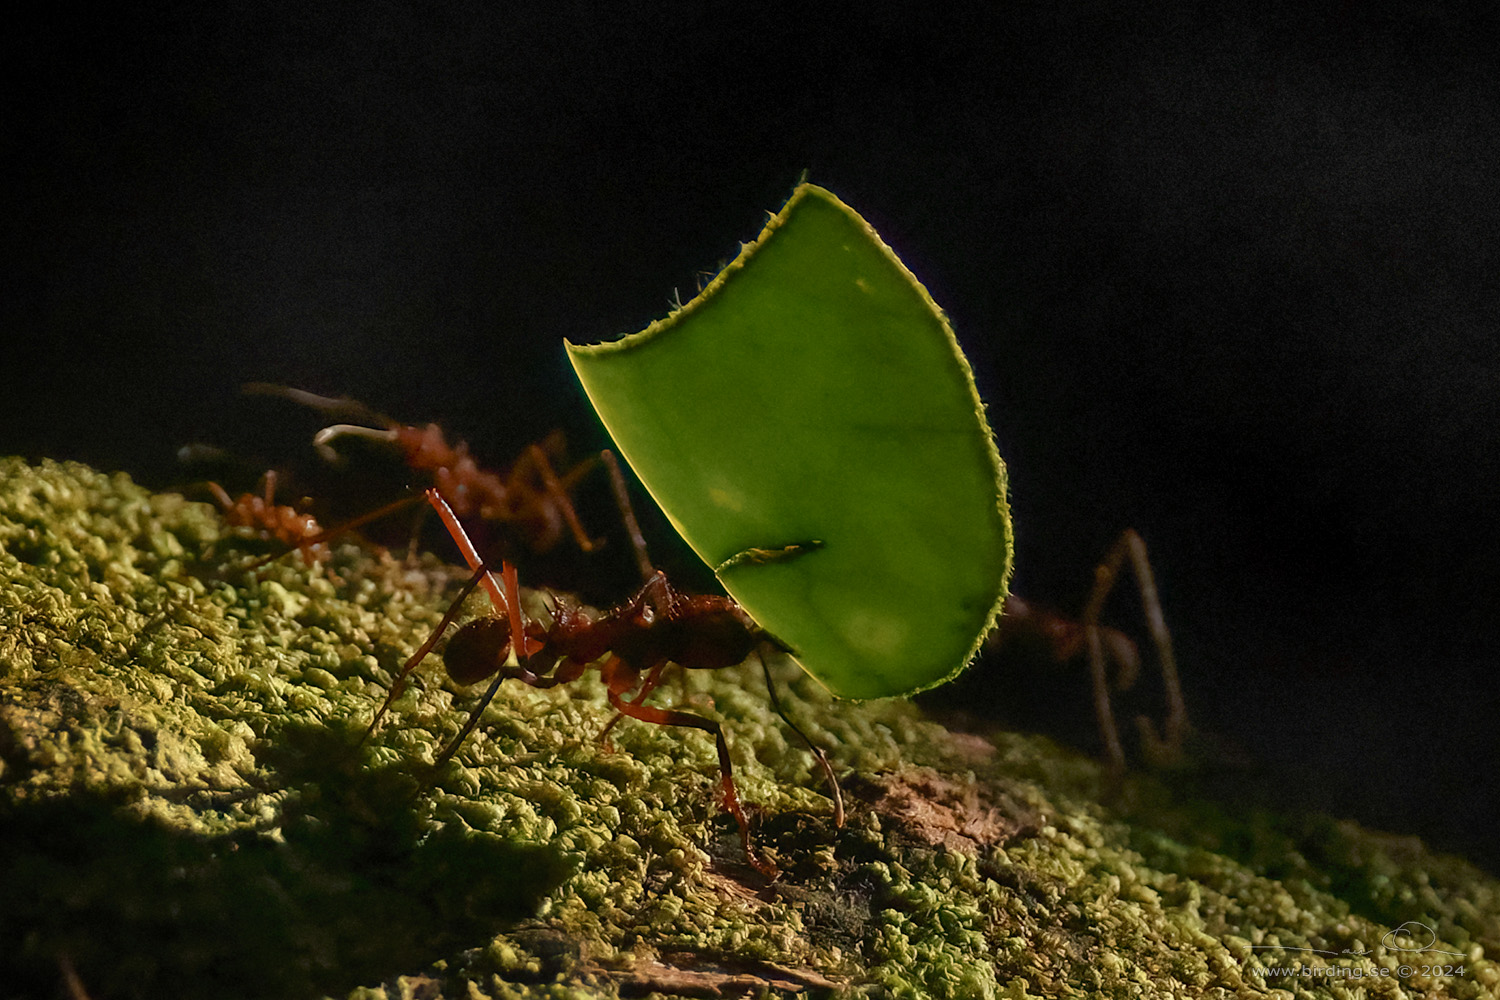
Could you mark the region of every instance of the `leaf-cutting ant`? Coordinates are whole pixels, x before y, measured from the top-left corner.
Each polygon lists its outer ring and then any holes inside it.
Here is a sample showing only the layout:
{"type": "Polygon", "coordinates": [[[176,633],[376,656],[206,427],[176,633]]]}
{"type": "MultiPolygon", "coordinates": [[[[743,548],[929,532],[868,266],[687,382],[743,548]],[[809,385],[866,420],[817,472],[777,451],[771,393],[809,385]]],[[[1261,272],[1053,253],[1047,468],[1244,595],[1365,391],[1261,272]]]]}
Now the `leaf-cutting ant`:
{"type": "MultiPolygon", "coordinates": [[[[550,608],[550,622],[527,620],[521,608],[518,578],[513,563],[502,561],[499,580],[479,556],[455,512],[436,487],[425,492],[473,573],[430,637],[403,666],[364,736],[369,739],[413,672],[460,613],[463,602],[475,588],[483,585],[497,614],[465,623],[447,644],[443,659],[453,681],[467,685],[494,678],[462,728],[437,757],[439,768],[456,753],[505,679],[512,678],[539,689],[578,681],[590,666],[598,666],[611,705],[619,714],[605,732],[624,716],[655,724],[696,728],[714,735],[721,777],[719,795],[739,828],[746,855],[755,867],[770,877],[777,871],[752,845],[750,826],[736,789],[729,749],[720,723],[689,712],[644,704],[671,662],[687,669],[716,669],[739,664],[764,644],[785,649],[729,597],[685,594],[673,587],[663,572],[652,568],[627,498],[623,478],[611,452],[601,453],[646,580],[637,592],[624,602],[602,613],[590,610],[553,591],[543,591],[550,608]]],[[[763,656],[761,660],[774,708],[816,758],[834,799],[834,824],[843,826],[844,808],[838,782],[826,755],[783,712],[763,656]]]]}
{"type": "MultiPolygon", "coordinates": [[[[233,527],[253,528],[301,552],[304,562],[310,566],[327,558],[329,551],[326,543],[332,535],[323,529],[312,515],[303,513],[290,506],[276,504],[274,500],[277,478],[275,470],[268,470],[262,477],[262,494],[245,493],[234,499],[217,482],[208,482],[208,486],[223,509],[226,523],[233,527]]],[[[256,568],[277,556],[255,562],[251,568],[256,568]]]]}
{"type": "MultiPolygon", "coordinates": [[[[309,566],[326,562],[330,554],[329,542],[410,504],[411,499],[402,499],[331,528],[323,528],[313,515],[301,512],[291,506],[274,504],[277,476],[273,469],[262,474],[262,493],[245,493],[234,499],[218,483],[210,481],[207,486],[223,509],[225,522],[232,527],[251,528],[302,553],[304,564],[309,566]]],[[[272,553],[249,563],[243,570],[248,573],[276,560],[284,553],[272,553]]]]}
{"type": "Polygon", "coordinates": [[[464,441],[449,445],[440,427],[431,423],[421,427],[403,424],[350,399],[325,397],[294,388],[253,382],[243,387],[246,393],[281,396],[328,414],[336,414],[364,423],[342,422],[322,428],[312,442],[324,459],[336,463],[340,458],[331,443],[341,438],[357,437],[394,445],[408,468],[430,474],[433,486],[459,517],[504,523],[517,531],[531,550],[543,554],[557,545],[567,532],[581,551],[591,552],[598,544],[586,534],[571,500],[571,492],[596,462],[588,457],[559,476],[552,463],[564,454],[565,442],[560,430],[526,448],[507,472],[500,473],[479,467],[464,441]]]}
{"type": "Polygon", "coordinates": [[[1012,593],[1007,597],[997,633],[988,641],[992,649],[1014,640],[1039,640],[1059,665],[1087,653],[1095,718],[1112,775],[1116,781],[1125,771],[1125,757],[1111,702],[1111,686],[1120,693],[1129,690],[1138,678],[1141,658],[1136,644],[1121,631],[1100,624],[1102,608],[1119,578],[1127,557],[1134,573],[1150,635],[1157,652],[1167,707],[1160,734],[1151,720],[1142,714],[1135,719],[1146,758],[1153,764],[1168,764],[1178,759],[1189,727],[1170,633],[1166,625],[1144,541],[1137,532],[1129,528],[1119,536],[1095,570],[1094,584],[1079,620],[1071,620],[1041,608],[1012,593]],[[1114,668],[1114,684],[1109,681],[1110,666],[1114,668]]]}

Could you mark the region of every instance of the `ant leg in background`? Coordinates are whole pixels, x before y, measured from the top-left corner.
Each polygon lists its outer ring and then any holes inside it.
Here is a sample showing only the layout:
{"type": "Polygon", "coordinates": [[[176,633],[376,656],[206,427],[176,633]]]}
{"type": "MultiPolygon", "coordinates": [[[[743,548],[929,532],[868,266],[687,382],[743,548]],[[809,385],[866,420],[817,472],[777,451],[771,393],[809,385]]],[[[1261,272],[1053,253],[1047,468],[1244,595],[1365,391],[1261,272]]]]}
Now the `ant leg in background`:
{"type": "Polygon", "coordinates": [[[528,494],[517,504],[514,516],[519,521],[545,524],[545,528],[536,535],[550,537],[560,534],[559,518],[566,525],[579,549],[585,553],[594,551],[601,543],[589,538],[578,517],[571,499],[571,491],[594,465],[594,458],[583,459],[561,477],[555,472],[548,452],[561,456],[564,449],[561,431],[554,431],[540,444],[530,444],[513,466],[508,477],[508,485],[514,494],[528,494]],[[535,476],[541,487],[539,491],[527,481],[529,476],[535,476]]]}
{"type": "MultiPolygon", "coordinates": [[[[612,451],[605,449],[599,455],[606,469],[612,493],[626,531],[630,538],[637,565],[644,581],[650,581],[657,571],[649,559],[645,540],[628,494],[628,488],[619,463],[612,451]]],[[[634,704],[640,704],[660,682],[662,664],[651,671],[634,700],[634,704]]],[[[622,712],[618,712],[598,735],[602,745],[609,746],[609,734],[626,715],[622,712]]]]}
{"type": "Polygon", "coordinates": [[[628,490],[621,468],[614,454],[606,448],[599,455],[606,468],[612,491],[624,525],[631,541],[638,568],[644,581],[649,580],[655,574],[655,568],[652,564],[647,553],[646,543],[628,495],[628,490]]]}
{"type": "MultiPolygon", "coordinates": [[[[1145,754],[1154,763],[1170,762],[1179,754],[1188,723],[1170,635],[1163,616],[1158,593],[1143,540],[1133,529],[1127,529],[1118,538],[1095,571],[1095,582],[1082,616],[1089,658],[1096,716],[1112,772],[1117,777],[1125,771],[1125,760],[1112,710],[1106,675],[1105,652],[1099,621],[1103,606],[1119,577],[1122,565],[1128,556],[1135,575],[1149,629],[1158,654],[1167,704],[1162,735],[1158,735],[1151,721],[1143,715],[1137,717],[1145,754]]],[[[1122,661],[1121,690],[1128,688],[1135,678],[1130,663],[1122,661]]]]}

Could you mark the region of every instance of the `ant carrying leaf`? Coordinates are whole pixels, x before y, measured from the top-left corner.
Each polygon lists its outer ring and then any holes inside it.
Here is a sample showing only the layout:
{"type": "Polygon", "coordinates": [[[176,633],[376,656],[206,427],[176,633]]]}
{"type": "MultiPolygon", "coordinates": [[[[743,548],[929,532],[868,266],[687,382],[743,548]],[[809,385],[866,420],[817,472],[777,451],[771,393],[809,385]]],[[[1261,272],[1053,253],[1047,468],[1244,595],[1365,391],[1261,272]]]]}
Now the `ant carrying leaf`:
{"type": "MultiPolygon", "coordinates": [[[[437,762],[451,759],[505,678],[542,688],[569,683],[597,666],[616,712],[641,721],[702,729],[716,737],[723,801],[740,826],[747,854],[764,872],[772,869],[754,850],[721,725],[694,713],[645,705],[668,663],[704,670],[729,666],[766,642],[788,653],[836,696],[860,699],[907,695],[951,680],[974,657],[1005,599],[1013,560],[1006,476],[970,368],[941,309],[866,222],[829,192],[803,183],[761,234],[697,298],[645,330],[612,343],[567,349],[585,390],[616,444],[680,533],[714,571],[731,597],[684,596],[650,565],[635,529],[644,584],[628,601],[596,613],[548,590],[549,621],[526,620],[514,566],[502,561],[498,581],[471,544],[441,484],[426,493],[473,571],[468,584],[435,633],[402,668],[367,737],[475,588],[483,585],[497,614],[460,628],[447,648],[448,671],[462,684],[493,678],[487,692],[437,762]]],[[[1097,681],[1105,674],[1106,638],[1098,614],[1127,556],[1152,608],[1155,587],[1134,534],[1123,539],[1101,567],[1081,631],[1097,681]]],[[[403,441],[394,422],[377,429],[334,425],[320,434],[321,444],[350,432],[403,441]]],[[[1119,756],[1106,685],[1094,689],[1112,761],[1119,756]]],[[[1169,644],[1158,608],[1149,613],[1169,683],[1176,689],[1169,644]]],[[[836,820],[844,816],[836,781],[825,755],[813,748],[834,795],[836,820]]],[[[1185,722],[1176,699],[1162,741],[1177,741],[1185,722]]],[[[401,443],[418,467],[422,449],[401,443]]],[[[624,486],[606,451],[618,494],[624,486]]],[[[445,453],[434,465],[457,468],[445,453]]]]}
{"type": "MultiPolygon", "coordinates": [[[[455,755],[506,678],[547,689],[579,680],[591,666],[598,668],[611,705],[619,714],[601,736],[623,717],[661,725],[697,728],[714,736],[720,773],[719,798],[737,823],[748,860],[770,878],[777,869],[754,848],[750,825],[735,785],[729,748],[721,724],[694,713],[644,704],[670,663],[686,669],[720,669],[741,663],[764,646],[783,648],[730,597],[685,594],[675,588],[661,570],[652,568],[627,497],[623,477],[611,452],[601,453],[646,580],[628,600],[603,612],[593,611],[554,591],[542,590],[550,611],[550,621],[528,620],[522,608],[517,572],[509,560],[501,563],[499,580],[479,556],[455,512],[435,487],[424,494],[460,549],[473,574],[430,637],[402,667],[364,736],[369,739],[416,669],[461,612],[464,601],[478,586],[486,589],[495,613],[466,623],[451,638],[442,656],[449,676],[463,686],[494,678],[460,731],[437,756],[434,766],[441,767],[455,755]]],[[[763,654],[760,658],[775,709],[814,755],[831,790],[835,826],[844,824],[842,794],[827,756],[783,713],[763,654]]]]}

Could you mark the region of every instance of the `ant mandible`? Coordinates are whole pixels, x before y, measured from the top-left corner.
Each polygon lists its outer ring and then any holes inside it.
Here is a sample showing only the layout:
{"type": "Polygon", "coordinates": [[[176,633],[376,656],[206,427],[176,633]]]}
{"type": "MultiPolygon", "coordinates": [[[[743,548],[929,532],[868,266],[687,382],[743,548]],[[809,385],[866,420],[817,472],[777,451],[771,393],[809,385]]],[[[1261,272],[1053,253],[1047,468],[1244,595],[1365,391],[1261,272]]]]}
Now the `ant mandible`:
{"type": "MultiPolygon", "coordinates": [[[[513,678],[535,688],[549,688],[579,680],[591,665],[597,664],[612,707],[619,713],[606,732],[623,716],[660,725],[691,727],[714,736],[721,777],[718,791],[725,808],[736,821],[748,860],[766,876],[775,876],[776,868],[753,847],[749,823],[734,783],[732,761],[721,724],[690,712],[644,705],[671,662],[687,669],[719,669],[740,663],[764,644],[786,648],[758,626],[731,597],[685,594],[675,588],[662,571],[652,568],[626,494],[623,477],[611,451],[601,453],[646,581],[630,599],[604,612],[593,612],[554,592],[546,591],[552,622],[527,621],[522,611],[516,568],[502,560],[499,581],[480,557],[450,504],[434,486],[424,494],[459,547],[473,573],[430,637],[403,666],[362,739],[369,739],[413,672],[461,612],[463,603],[476,587],[483,586],[497,614],[465,623],[448,643],[443,657],[453,681],[466,686],[493,676],[492,682],[460,731],[439,754],[434,765],[439,768],[457,753],[505,679],[513,678]]],[[[763,655],[761,661],[773,707],[813,754],[831,791],[835,825],[842,827],[845,815],[840,787],[826,755],[784,714],[763,655]]]]}

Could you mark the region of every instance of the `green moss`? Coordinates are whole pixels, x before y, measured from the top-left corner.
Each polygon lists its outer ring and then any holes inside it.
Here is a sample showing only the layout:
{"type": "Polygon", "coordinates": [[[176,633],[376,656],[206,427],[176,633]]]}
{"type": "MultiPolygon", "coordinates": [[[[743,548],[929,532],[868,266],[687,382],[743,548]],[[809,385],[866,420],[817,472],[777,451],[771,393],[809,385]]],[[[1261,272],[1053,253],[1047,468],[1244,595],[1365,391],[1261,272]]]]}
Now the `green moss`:
{"type": "Polygon", "coordinates": [[[1500,884],[1458,860],[1433,855],[1419,843],[1324,819],[1231,815],[1136,778],[1116,808],[1098,804],[1099,769],[1042,741],[999,732],[986,739],[947,733],[906,703],[835,705],[783,663],[795,717],[850,770],[851,822],[834,831],[819,778],[771,712],[755,669],[693,673],[674,697],[725,720],[745,798],[761,810],[760,840],[785,871],[770,885],[745,863],[733,825],[715,805],[713,745],[701,734],[626,722],[612,732],[612,752],[596,739],[610,717],[596,680],[549,692],[508,684],[456,760],[434,776],[427,764],[461,723],[472,693],[450,693],[430,664],[368,745],[358,743],[394,672],[438,620],[458,575],[433,559],[414,565],[346,545],[326,570],[289,557],[248,575],[235,571],[263,547],[224,527],[215,510],[80,467],[0,462],[0,951],[0,996],[56,994],[66,961],[94,996],[572,997],[806,992],[875,997],[1263,995],[1495,997],[1500,989],[1500,884]],[[1360,979],[1266,976],[1269,966],[1373,970],[1435,964],[1402,944],[1458,953],[1462,976],[1360,979]],[[1388,936],[1417,922],[1433,929],[1435,943],[1388,936]]]}

